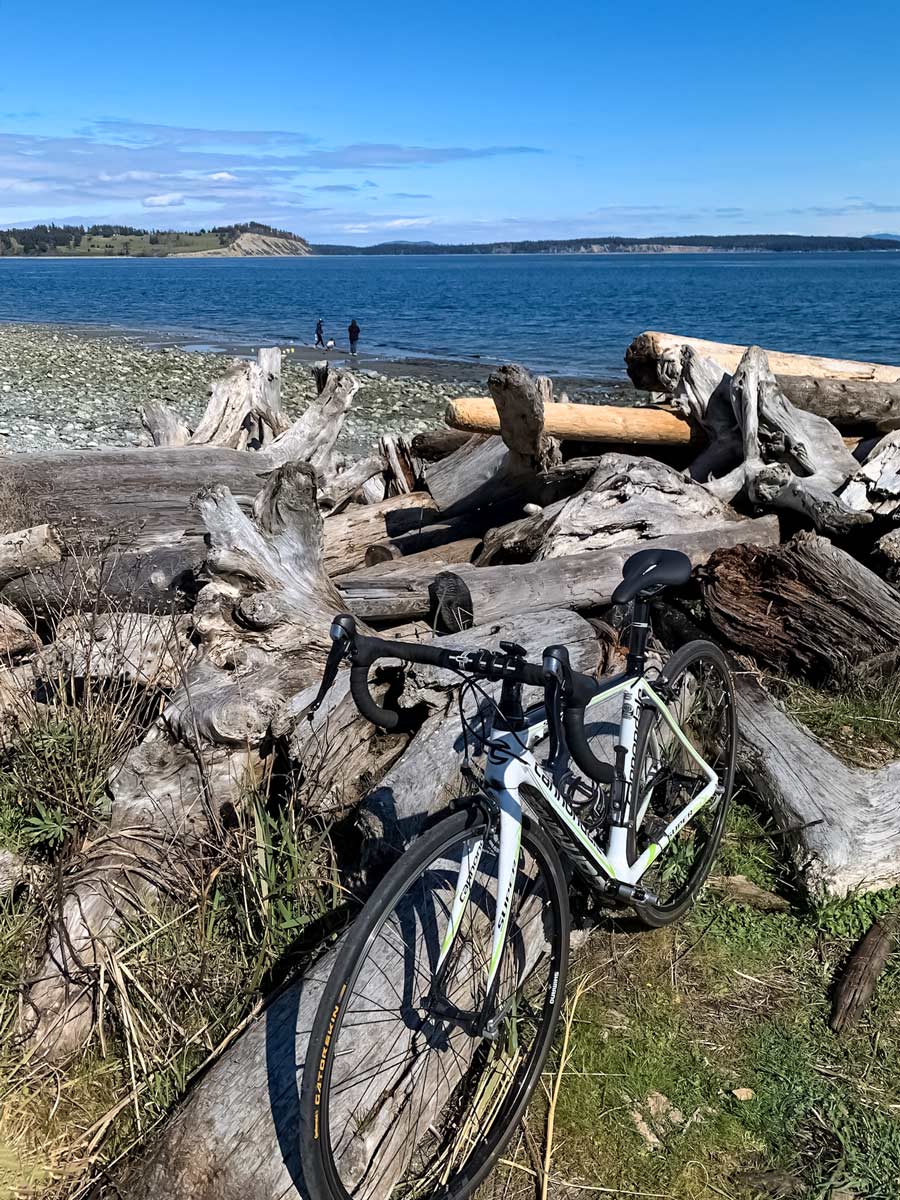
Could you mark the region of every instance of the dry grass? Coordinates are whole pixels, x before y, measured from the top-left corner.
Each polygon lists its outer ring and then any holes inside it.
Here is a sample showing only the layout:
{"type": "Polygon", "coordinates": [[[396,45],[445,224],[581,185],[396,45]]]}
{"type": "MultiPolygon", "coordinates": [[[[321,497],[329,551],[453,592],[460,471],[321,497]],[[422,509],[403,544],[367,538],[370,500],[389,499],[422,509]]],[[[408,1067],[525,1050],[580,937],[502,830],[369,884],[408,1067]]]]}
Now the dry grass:
{"type": "Polygon", "coordinates": [[[842,759],[852,765],[868,767],[879,766],[900,756],[900,675],[892,675],[885,677],[865,678],[832,690],[816,688],[796,680],[775,682],[774,689],[783,695],[789,712],[823,741],[842,759]]]}
{"type": "Polygon", "coordinates": [[[328,822],[319,815],[314,778],[301,789],[290,775],[268,776],[241,796],[227,828],[218,828],[187,857],[169,852],[171,874],[155,902],[134,907],[120,902],[121,935],[83,970],[95,999],[97,1021],[86,1052],[60,1066],[40,1061],[28,1039],[20,997],[43,954],[48,919],[57,911],[70,866],[82,866],[93,842],[105,831],[110,812],[109,784],[182,679],[190,649],[181,639],[178,615],[149,618],[106,611],[110,598],[99,593],[109,559],[83,559],[57,611],[35,617],[47,638],[57,637],[41,671],[45,689],[0,733],[0,845],[25,857],[27,881],[0,905],[0,1197],[39,1195],[51,1200],[77,1200],[163,1121],[198,1072],[225,1049],[257,1011],[275,970],[294,955],[312,923],[339,905],[342,896],[328,822]]]}
{"type": "Polygon", "coordinates": [[[9,471],[3,469],[2,458],[0,456],[0,535],[19,530],[41,523],[44,519],[40,514],[40,509],[34,498],[24,491],[20,483],[12,478],[9,471]]]}

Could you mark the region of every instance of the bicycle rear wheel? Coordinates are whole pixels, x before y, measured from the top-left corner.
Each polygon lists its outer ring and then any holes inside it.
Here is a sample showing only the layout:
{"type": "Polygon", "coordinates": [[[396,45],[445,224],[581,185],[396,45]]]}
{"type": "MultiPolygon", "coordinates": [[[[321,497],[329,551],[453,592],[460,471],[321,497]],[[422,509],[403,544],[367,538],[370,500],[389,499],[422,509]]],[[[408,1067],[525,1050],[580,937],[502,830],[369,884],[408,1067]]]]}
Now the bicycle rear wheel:
{"type": "MultiPolygon", "coordinates": [[[[723,834],[733,791],[737,737],[736,711],[731,676],[725,656],[715,644],[702,640],[686,644],[667,662],[654,686],[668,697],[667,704],[687,738],[719,778],[719,787],[707,803],[678,831],[641,878],[641,885],[657,897],[656,901],[638,906],[638,917],[651,928],[666,925],[680,918],[691,904],[708,875],[723,834]]],[[[639,721],[632,778],[632,805],[628,852],[632,864],[659,837],[664,829],[707,785],[707,777],[655,707],[645,707],[639,721]]]]}
{"type": "Polygon", "coordinates": [[[565,877],[555,847],[539,829],[525,822],[507,937],[496,981],[496,1029],[485,1037],[467,1017],[483,1005],[497,895],[497,852],[492,825],[474,809],[449,817],[417,841],[389,871],[364,908],[337,957],[313,1024],[301,1094],[301,1155],[308,1188],[320,1200],[464,1200],[488,1174],[521,1117],[550,1049],[563,997],[568,958],[569,912],[565,877]],[[448,928],[456,884],[466,853],[483,838],[484,846],[434,1000],[435,965],[448,928]]]}

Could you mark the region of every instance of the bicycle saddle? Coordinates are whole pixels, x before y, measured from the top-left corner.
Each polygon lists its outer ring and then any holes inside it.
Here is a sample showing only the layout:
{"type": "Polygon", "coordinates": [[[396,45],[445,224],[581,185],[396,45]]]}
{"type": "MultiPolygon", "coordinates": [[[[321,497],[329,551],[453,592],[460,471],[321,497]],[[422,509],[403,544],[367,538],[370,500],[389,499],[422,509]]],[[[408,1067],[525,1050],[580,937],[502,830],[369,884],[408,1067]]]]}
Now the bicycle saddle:
{"type": "Polygon", "coordinates": [[[612,602],[618,604],[627,602],[639,595],[648,595],[666,586],[683,584],[689,579],[692,569],[691,560],[680,551],[649,548],[631,556],[624,564],[622,581],[612,594],[612,602]]]}

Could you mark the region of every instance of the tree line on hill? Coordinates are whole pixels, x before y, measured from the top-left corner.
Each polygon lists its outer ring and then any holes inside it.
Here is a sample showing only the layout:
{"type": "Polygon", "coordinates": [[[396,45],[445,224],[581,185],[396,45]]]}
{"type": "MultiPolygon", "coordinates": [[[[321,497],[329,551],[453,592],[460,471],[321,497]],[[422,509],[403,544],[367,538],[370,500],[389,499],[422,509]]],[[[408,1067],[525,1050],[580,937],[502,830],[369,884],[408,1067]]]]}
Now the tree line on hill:
{"type": "MultiPolygon", "coordinates": [[[[230,245],[241,233],[252,233],[265,236],[298,240],[297,235],[259,222],[252,221],[198,230],[192,233],[181,233],[174,231],[151,230],[118,224],[69,225],[52,223],[35,225],[29,228],[12,228],[0,230],[0,253],[36,256],[78,251],[85,239],[146,239],[151,246],[177,244],[179,238],[215,235],[220,246],[230,245]]],[[[129,253],[126,241],[116,251],[121,254],[129,253]]]]}
{"type": "Polygon", "coordinates": [[[314,243],[311,248],[315,254],[326,255],[362,254],[367,255],[480,254],[507,254],[621,252],[648,250],[664,251],[678,248],[723,251],[772,251],[777,252],[822,251],[898,250],[898,243],[889,238],[785,235],[691,235],[635,238],[602,236],[560,240],[539,240],[458,244],[439,244],[431,242],[387,242],[370,246],[352,246],[314,243]]]}

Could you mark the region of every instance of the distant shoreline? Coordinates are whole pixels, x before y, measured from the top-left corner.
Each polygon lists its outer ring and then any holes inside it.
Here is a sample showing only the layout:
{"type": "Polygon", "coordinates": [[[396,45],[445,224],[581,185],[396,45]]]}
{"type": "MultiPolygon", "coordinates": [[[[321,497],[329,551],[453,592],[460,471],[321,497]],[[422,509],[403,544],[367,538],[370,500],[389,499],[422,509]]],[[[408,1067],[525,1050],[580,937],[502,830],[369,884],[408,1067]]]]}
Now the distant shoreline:
{"type": "Polygon", "coordinates": [[[235,262],[248,259],[293,260],[305,261],[333,257],[372,257],[385,258],[424,257],[520,258],[529,257],[554,258],[566,257],[579,258],[627,258],[642,257],[730,255],[779,256],[783,254],[900,254],[900,240],[895,244],[876,247],[806,247],[788,250],[760,247],[675,246],[655,248],[584,250],[488,250],[454,247],[426,250],[357,247],[321,249],[312,244],[311,253],[255,253],[251,254],[204,252],[178,252],[154,255],[137,254],[119,255],[67,253],[0,254],[0,261],[89,261],[96,262],[197,261],[235,262]]]}

